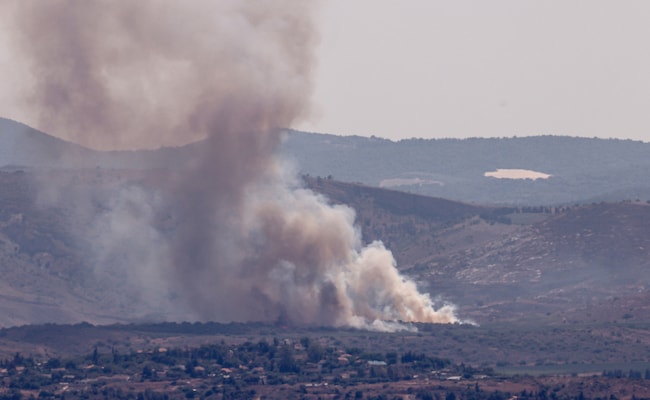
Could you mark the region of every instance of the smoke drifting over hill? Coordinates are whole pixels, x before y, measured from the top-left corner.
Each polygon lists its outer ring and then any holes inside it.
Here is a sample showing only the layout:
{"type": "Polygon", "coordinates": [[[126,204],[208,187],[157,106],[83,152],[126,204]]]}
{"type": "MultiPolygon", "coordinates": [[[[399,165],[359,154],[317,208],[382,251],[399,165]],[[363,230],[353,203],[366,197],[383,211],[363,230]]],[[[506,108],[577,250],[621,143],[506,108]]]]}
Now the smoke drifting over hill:
{"type": "Polygon", "coordinates": [[[176,1],[55,1],[11,4],[17,44],[32,71],[34,88],[28,97],[44,124],[82,144],[100,149],[151,147],[184,143],[200,138],[207,139],[189,166],[171,174],[167,188],[154,195],[133,187],[116,190],[103,202],[111,206],[90,224],[100,273],[125,272],[146,300],[193,312],[193,318],[237,321],[281,319],[296,323],[392,329],[389,321],[456,322],[452,306],[447,305],[436,311],[428,295],[419,293],[414,283],[399,275],[391,253],[378,242],[364,248],[350,208],[329,206],[326,200],[297,185],[275,154],[282,137],[282,129],[306,115],[311,89],[310,74],[316,37],[312,24],[313,3],[300,1],[249,2],[231,1],[195,1],[190,4],[176,1]],[[154,214],[161,208],[170,211],[172,228],[164,232],[156,227],[154,214]]]}

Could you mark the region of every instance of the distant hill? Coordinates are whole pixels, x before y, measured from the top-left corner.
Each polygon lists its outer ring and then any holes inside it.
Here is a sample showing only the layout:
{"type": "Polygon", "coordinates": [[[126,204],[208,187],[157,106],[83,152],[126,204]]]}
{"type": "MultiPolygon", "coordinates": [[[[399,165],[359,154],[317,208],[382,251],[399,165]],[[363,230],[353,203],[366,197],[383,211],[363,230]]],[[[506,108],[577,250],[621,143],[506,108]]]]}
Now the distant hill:
{"type": "MultiPolygon", "coordinates": [[[[381,240],[393,251],[398,267],[416,280],[424,290],[460,306],[460,315],[480,322],[534,319],[548,323],[650,320],[650,219],[649,144],[631,141],[550,137],[492,139],[387,141],[379,139],[290,132],[281,151],[295,161],[307,187],[326,196],[331,202],[347,204],[356,209],[356,220],[365,242],[381,240]],[[500,180],[483,176],[484,172],[498,168],[529,169],[554,175],[547,180],[500,180]],[[420,182],[399,186],[396,182],[420,182]]],[[[42,322],[88,322],[98,323],[165,319],[160,310],[150,310],[117,274],[98,277],[82,230],[106,204],[106,194],[120,187],[137,187],[147,191],[164,181],[166,173],[156,168],[177,166],[190,159],[194,146],[147,151],[97,152],[50,136],[13,121],[0,120],[0,326],[42,322]],[[79,205],[66,202],[49,204],[41,196],[54,195],[35,190],[38,181],[57,182],[64,188],[93,194],[83,213],[73,212],[79,205]]],[[[159,215],[161,227],[167,222],[169,215],[159,215]]]]}
{"type": "MultiPolygon", "coordinates": [[[[539,221],[520,225],[486,224],[478,220],[468,220],[445,232],[435,232],[435,247],[429,256],[410,260],[410,274],[429,284],[432,292],[455,298],[466,308],[467,315],[483,321],[498,320],[514,321],[534,318],[552,323],[561,321],[590,322],[613,321],[632,318],[645,321],[650,318],[650,237],[650,205],[644,202],[621,202],[592,204],[568,208],[559,212],[541,214],[539,221]]],[[[528,215],[515,213],[506,216],[514,220],[528,215]]]]}
{"type": "Polygon", "coordinates": [[[78,145],[61,140],[29,127],[21,123],[6,119],[0,118],[0,166],[31,166],[40,167],[67,166],[74,162],[94,157],[93,151],[78,145]]]}
{"type": "Polygon", "coordinates": [[[0,167],[77,168],[111,168],[140,169],[159,168],[182,165],[183,160],[189,160],[192,149],[191,145],[178,148],[162,148],[154,150],[122,151],[96,151],[71,142],[64,141],[32,128],[24,124],[8,119],[0,118],[0,167]]]}
{"type": "Polygon", "coordinates": [[[307,185],[337,202],[348,204],[357,210],[357,220],[366,241],[381,239],[393,251],[400,269],[417,279],[425,290],[461,305],[461,314],[479,322],[498,321],[521,321],[533,318],[550,323],[573,321],[591,323],[610,322],[623,319],[650,320],[650,224],[650,204],[643,202],[598,203],[564,207],[488,207],[341,182],[331,179],[307,178],[307,185]]]}
{"type": "MultiPolygon", "coordinates": [[[[365,241],[382,240],[394,253],[398,268],[417,280],[424,290],[460,306],[460,315],[481,322],[518,320],[533,318],[553,323],[568,321],[610,321],[625,318],[650,318],[650,245],[650,205],[644,202],[600,203],[566,207],[488,207],[326,179],[305,177],[306,186],[327,196],[332,202],[348,204],[356,210],[356,221],[365,241]],[[595,307],[606,311],[589,311],[595,307]]],[[[91,170],[54,170],[0,171],[0,326],[49,322],[72,323],[84,321],[96,323],[160,320],[165,316],[137,299],[138,294],[117,276],[99,276],[94,273],[93,259],[83,229],[90,221],[77,216],[75,203],[63,203],[54,207],[41,204],[33,185],[40,179],[74,182],[70,190],[82,190],[86,187],[99,194],[112,190],[118,185],[149,187],[159,180],[155,171],[91,170]]],[[[105,207],[99,195],[95,202],[98,211],[105,207]]],[[[92,218],[93,210],[86,210],[87,218],[92,218]]]]}
{"type": "MultiPolygon", "coordinates": [[[[590,202],[650,199],[650,143],[627,140],[545,136],[515,138],[429,139],[410,139],[396,142],[374,137],[345,136],[289,131],[279,152],[287,159],[293,162],[299,173],[316,177],[332,177],[339,181],[351,182],[466,202],[503,205],[561,205],[590,202]],[[552,175],[549,179],[527,180],[497,179],[484,174],[498,169],[525,169],[552,175]]],[[[128,168],[132,169],[175,168],[192,159],[192,153],[200,143],[177,148],[164,148],[156,150],[100,152],[58,139],[14,121],[0,118],[0,167],[13,166],[59,168],[128,168]]]]}
{"type": "Polygon", "coordinates": [[[650,143],[627,140],[545,136],[514,138],[430,139],[412,139],[395,142],[385,139],[310,133],[291,131],[284,145],[284,153],[293,160],[301,173],[324,177],[331,176],[340,181],[357,182],[439,197],[470,202],[522,205],[542,205],[629,199],[650,199],[650,143]],[[497,169],[523,169],[541,172],[552,175],[549,179],[527,180],[497,179],[483,175],[497,169]]]}

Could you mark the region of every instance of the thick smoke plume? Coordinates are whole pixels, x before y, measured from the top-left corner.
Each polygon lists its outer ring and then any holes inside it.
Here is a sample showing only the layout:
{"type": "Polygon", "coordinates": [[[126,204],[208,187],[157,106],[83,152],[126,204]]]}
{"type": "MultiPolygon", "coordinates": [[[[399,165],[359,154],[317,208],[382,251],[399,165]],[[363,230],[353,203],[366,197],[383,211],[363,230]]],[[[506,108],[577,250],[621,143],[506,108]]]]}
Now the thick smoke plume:
{"type": "Polygon", "coordinates": [[[9,14],[17,34],[15,40],[34,78],[26,101],[38,117],[39,126],[82,144],[98,149],[153,148],[202,140],[189,166],[173,169],[166,188],[153,196],[139,189],[121,188],[105,201],[111,206],[92,224],[99,262],[117,258],[149,292],[173,293],[173,304],[182,303],[191,318],[227,321],[280,320],[297,323],[390,329],[390,321],[456,322],[452,305],[435,310],[428,295],[419,293],[414,283],[400,275],[390,252],[377,242],[364,248],[350,208],[329,205],[325,199],[297,185],[276,155],[283,129],[306,115],[312,87],[310,79],[316,38],[313,26],[314,3],[309,1],[183,1],[50,0],[46,2],[13,2],[9,14]],[[170,228],[163,232],[153,224],[156,207],[170,210],[170,228]]]}

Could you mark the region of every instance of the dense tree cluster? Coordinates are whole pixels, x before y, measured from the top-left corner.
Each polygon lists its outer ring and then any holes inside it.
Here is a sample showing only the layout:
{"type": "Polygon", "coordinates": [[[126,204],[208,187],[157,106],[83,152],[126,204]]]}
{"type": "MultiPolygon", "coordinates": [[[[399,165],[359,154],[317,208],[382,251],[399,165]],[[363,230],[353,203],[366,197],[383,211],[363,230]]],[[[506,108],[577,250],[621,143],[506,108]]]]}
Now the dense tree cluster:
{"type": "Polygon", "coordinates": [[[0,398],[22,398],[27,391],[33,396],[47,398],[82,397],[155,399],[169,397],[171,393],[162,393],[149,388],[136,392],[126,392],[116,379],[143,384],[167,383],[174,388],[173,397],[196,398],[250,398],[250,387],[258,385],[300,385],[304,387],[321,385],[325,382],[350,387],[357,385],[413,379],[417,374],[431,374],[433,370],[441,377],[452,375],[471,376],[475,371],[462,365],[456,367],[448,360],[410,351],[402,354],[395,352],[368,352],[355,348],[346,349],[329,346],[318,340],[305,337],[299,340],[280,339],[249,341],[239,344],[216,343],[193,348],[154,348],[147,351],[136,351],[121,353],[113,349],[108,352],[95,348],[93,352],[83,357],[66,359],[54,358],[39,360],[16,353],[12,358],[0,360],[0,398]]]}

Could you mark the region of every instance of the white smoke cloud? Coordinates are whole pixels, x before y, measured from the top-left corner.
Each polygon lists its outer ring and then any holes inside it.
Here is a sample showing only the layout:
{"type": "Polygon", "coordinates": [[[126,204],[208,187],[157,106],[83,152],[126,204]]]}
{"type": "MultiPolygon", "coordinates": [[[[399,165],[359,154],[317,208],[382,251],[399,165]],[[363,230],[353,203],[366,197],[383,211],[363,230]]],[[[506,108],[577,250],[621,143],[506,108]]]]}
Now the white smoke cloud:
{"type": "MultiPolygon", "coordinates": [[[[116,284],[129,299],[141,299],[133,313],[140,316],[147,308],[168,318],[208,319],[222,321],[287,321],[298,324],[350,326],[387,330],[396,329],[398,322],[457,322],[453,307],[447,304],[436,310],[431,298],[398,272],[392,255],[379,241],[363,248],[359,230],[354,225],[354,212],[346,207],[329,205],[324,198],[288,182],[275,154],[282,137],[282,129],[308,114],[314,42],[317,36],[312,26],[313,3],[299,0],[241,2],[228,0],[184,2],[168,0],[134,2],[123,0],[83,2],[71,0],[54,0],[44,3],[24,2],[5,9],[18,33],[14,39],[35,86],[24,96],[44,126],[86,145],[100,148],[155,147],[203,138],[189,166],[173,168],[157,194],[137,187],[118,187],[115,193],[92,194],[106,207],[89,220],[87,236],[91,238],[97,274],[106,285],[116,284]],[[168,213],[172,221],[164,230],[157,219],[157,214],[168,213]]],[[[93,205],[80,208],[86,212],[97,209],[93,205]]]]}

